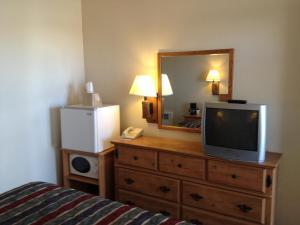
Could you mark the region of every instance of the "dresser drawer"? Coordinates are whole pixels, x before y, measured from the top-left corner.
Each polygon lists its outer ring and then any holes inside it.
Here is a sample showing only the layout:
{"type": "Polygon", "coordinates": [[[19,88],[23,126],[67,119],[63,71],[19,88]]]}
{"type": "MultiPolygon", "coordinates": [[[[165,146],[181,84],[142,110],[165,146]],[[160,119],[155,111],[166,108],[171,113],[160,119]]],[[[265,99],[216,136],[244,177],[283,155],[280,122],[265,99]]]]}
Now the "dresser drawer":
{"type": "Polygon", "coordinates": [[[117,151],[118,156],[116,161],[119,163],[123,164],[128,165],[150,169],[156,169],[157,162],[157,152],[148,150],[138,149],[122,146],[118,146],[117,149],[118,153],[117,151]]]}
{"type": "Polygon", "coordinates": [[[157,198],[148,197],[138,194],[123,190],[118,190],[118,201],[129,205],[133,205],[150,211],[153,212],[161,213],[166,216],[169,216],[175,218],[179,218],[179,207],[177,204],[161,200],[155,199],[157,198]]]}
{"type": "Polygon", "coordinates": [[[240,187],[246,189],[265,193],[266,189],[265,187],[266,175],[266,170],[262,168],[246,166],[232,164],[232,163],[216,161],[214,160],[208,160],[208,180],[216,183],[223,184],[236,187],[240,187]]]}
{"type": "Polygon", "coordinates": [[[164,172],[191,177],[195,178],[204,179],[205,177],[205,160],[173,154],[161,152],[159,154],[159,169],[164,172]]]}
{"type": "Polygon", "coordinates": [[[235,217],[252,221],[264,224],[265,206],[265,198],[257,197],[230,191],[223,190],[202,185],[192,183],[188,182],[183,182],[183,190],[182,197],[184,205],[193,206],[199,208],[208,210],[235,217]]]}
{"type": "Polygon", "coordinates": [[[190,208],[191,207],[185,207],[185,205],[182,209],[182,219],[197,225],[257,225],[257,223],[254,223],[241,220],[234,218],[213,213],[202,210],[190,208]]]}
{"type": "Polygon", "coordinates": [[[173,201],[178,202],[179,198],[179,181],[175,179],[154,175],[149,174],[126,169],[118,168],[117,171],[117,183],[119,188],[137,192],[146,194],[152,196],[158,197],[164,199],[173,201]]]}

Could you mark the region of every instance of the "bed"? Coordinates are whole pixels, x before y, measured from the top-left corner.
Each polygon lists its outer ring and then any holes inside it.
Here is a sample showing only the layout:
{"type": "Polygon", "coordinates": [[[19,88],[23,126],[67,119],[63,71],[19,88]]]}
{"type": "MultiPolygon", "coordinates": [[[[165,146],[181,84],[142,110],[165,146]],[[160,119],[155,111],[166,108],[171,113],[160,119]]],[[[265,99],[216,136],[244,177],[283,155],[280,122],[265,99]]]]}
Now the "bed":
{"type": "Polygon", "coordinates": [[[107,225],[105,224],[118,225],[124,224],[131,225],[136,225],[140,224],[147,225],[189,225],[186,222],[169,218],[158,213],[154,213],[135,207],[127,205],[114,201],[102,198],[73,189],[67,189],[56,185],[43,182],[31,182],[0,195],[0,224],[16,224],[23,225],[30,224],[34,225],[43,224],[60,224],[64,225],[79,224],[87,225],[96,224],[107,225]]]}
{"type": "Polygon", "coordinates": [[[201,126],[201,119],[197,119],[193,120],[189,119],[186,119],[184,120],[180,122],[179,122],[178,126],[182,127],[191,128],[199,128],[200,130],[201,126]]]}

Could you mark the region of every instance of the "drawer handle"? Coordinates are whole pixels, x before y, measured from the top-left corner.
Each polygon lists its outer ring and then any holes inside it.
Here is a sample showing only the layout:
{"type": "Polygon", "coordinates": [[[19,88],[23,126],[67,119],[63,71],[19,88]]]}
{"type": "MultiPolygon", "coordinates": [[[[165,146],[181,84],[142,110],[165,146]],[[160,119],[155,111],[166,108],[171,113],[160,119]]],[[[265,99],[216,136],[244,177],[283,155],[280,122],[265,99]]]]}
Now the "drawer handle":
{"type": "Polygon", "coordinates": [[[166,193],[170,192],[171,189],[165,186],[160,186],[159,188],[161,192],[166,193]]]}
{"type": "Polygon", "coordinates": [[[133,157],[134,160],[138,160],[138,157],[136,156],[133,157]]]}
{"type": "Polygon", "coordinates": [[[182,164],[178,163],[180,164],[177,164],[178,169],[179,168],[182,168],[182,164]]]}
{"type": "Polygon", "coordinates": [[[252,207],[249,206],[245,204],[241,204],[237,205],[237,206],[241,211],[246,213],[252,210],[252,207]]]}
{"type": "Polygon", "coordinates": [[[125,182],[130,185],[130,184],[134,183],[134,180],[130,178],[128,178],[124,179],[125,182]]]}
{"type": "Polygon", "coordinates": [[[230,176],[234,179],[237,179],[239,177],[235,174],[233,174],[230,176]]]}
{"type": "Polygon", "coordinates": [[[135,205],[134,202],[133,202],[129,200],[125,202],[125,204],[130,205],[135,205]]]}
{"type": "Polygon", "coordinates": [[[190,193],[191,198],[195,201],[199,201],[204,198],[203,197],[203,196],[200,195],[196,193],[192,193],[191,195],[190,193]]]}
{"type": "Polygon", "coordinates": [[[162,210],[158,212],[165,216],[170,216],[171,215],[168,211],[164,210],[162,210]]]}
{"type": "Polygon", "coordinates": [[[269,174],[266,179],[266,184],[267,188],[270,188],[272,185],[272,178],[269,174]]]}
{"type": "Polygon", "coordinates": [[[196,219],[191,219],[190,222],[197,225],[202,225],[204,224],[200,221],[196,219]]]}

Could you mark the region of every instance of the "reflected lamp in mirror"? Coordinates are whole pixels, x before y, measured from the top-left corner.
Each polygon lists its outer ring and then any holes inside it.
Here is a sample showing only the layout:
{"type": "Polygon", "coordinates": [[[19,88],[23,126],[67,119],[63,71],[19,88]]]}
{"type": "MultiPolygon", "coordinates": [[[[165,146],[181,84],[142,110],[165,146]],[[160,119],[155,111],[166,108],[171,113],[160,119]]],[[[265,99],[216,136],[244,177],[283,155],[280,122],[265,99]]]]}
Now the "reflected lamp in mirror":
{"type": "Polygon", "coordinates": [[[166,96],[173,95],[173,91],[171,85],[167,74],[162,74],[162,96],[166,96]]]}
{"type": "Polygon", "coordinates": [[[219,95],[219,82],[221,81],[220,76],[220,74],[218,70],[213,70],[215,69],[211,70],[210,70],[207,76],[206,81],[211,82],[212,82],[212,95],[219,95]]]}
{"type": "Polygon", "coordinates": [[[157,94],[155,85],[153,79],[150,75],[137,75],[134,80],[130,90],[129,93],[131,95],[142,96],[144,97],[144,101],[142,102],[143,112],[143,118],[147,120],[147,122],[155,123],[157,120],[156,116],[157,118],[156,108],[155,110],[157,103],[157,94]]]}

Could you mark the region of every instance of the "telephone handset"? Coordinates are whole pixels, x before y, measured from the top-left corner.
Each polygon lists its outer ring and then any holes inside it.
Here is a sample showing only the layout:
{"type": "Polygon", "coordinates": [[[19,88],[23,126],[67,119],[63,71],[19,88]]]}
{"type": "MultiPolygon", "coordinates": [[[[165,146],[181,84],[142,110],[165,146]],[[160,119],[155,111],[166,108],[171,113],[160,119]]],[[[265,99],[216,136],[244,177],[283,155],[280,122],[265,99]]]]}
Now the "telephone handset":
{"type": "Polygon", "coordinates": [[[143,135],[143,129],[139,128],[128,127],[128,128],[124,130],[122,134],[122,138],[130,139],[134,139],[138,137],[143,135]]]}

